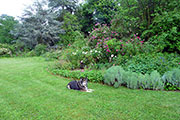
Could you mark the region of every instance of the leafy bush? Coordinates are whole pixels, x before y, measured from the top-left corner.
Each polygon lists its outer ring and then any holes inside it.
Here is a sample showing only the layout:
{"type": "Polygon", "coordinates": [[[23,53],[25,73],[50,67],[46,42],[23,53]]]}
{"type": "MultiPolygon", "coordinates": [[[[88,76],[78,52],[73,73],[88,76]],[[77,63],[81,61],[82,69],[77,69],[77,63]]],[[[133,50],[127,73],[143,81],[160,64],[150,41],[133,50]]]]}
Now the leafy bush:
{"type": "Polygon", "coordinates": [[[31,57],[36,56],[36,52],[34,50],[30,50],[32,51],[26,52],[21,53],[21,55],[26,57],[31,57]],[[23,55],[23,54],[24,54],[25,55],[23,55]]]}
{"type": "Polygon", "coordinates": [[[15,53],[16,49],[16,44],[12,45],[8,44],[1,44],[0,42],[0,48],[5,48],[11,51],[12,54],[15,53]]]}
{"type": "Polygon", "coordinates": [[[111,55],[112,55],[112,54],[116,56],[118,55],[131,57],[140,53],[143,53],[144,51],[143,46],[144,48],[144,41],[139,37],[134,34],[134,36],[133,37],[119,40],[114,39],[107,41],[107,44],[109,47],[111,55]]]}
{"type": "Polygon", "coordinates": [[[137,53],[142,53],[147,49],[143,49],[144,45],[144,40],[143,40],[138,36],[135,34],[130,38],[121,38],[120,33],[112,30],[109,26],[105,25],[101,25],[97,23],[94,28],[94,29],[91,33],[89,37],[89,43],[88,43],[91,48],[95,48],[100,50],[103,54],[103,56],[102,58],[107,62],[112,61],[112,56],[115,57],[118,55],[127,56],[133,56],[139,54],[137,53]]]}
{"type": "Polygon", "coordinates": [[[60,38],[63,40],[58,42],[60,43],[58,44],[64,45],[62,46],[67,46],[68,44],[72,44],[78,39],[84,39],[84,36],[79,32],[81,27],[81,24],[80,26],[78,19],[77,21],[77,16],[73,15],[68,12],[68,13],[65,14],[63,18],[64,19],[64,23],[62,27],[65,31],[67,33],[60,35],[60,38]]]}
{"type": "Polygon", "coordinates": [[[150,37],[149,41],[150,41],[157,46],[155,47],[160,51],[174,52],[175,51],[180,53],[180,40],[179,42],[180,36],[180,29],[179,25],[180,19],[180,13],[175,9],[174,11],[168,12],[166,11],[161,14],[157,14],[152,24],[150,25],[149,30],[144,31],[143,36],[146,37],[150,37]]]}
{"type": "Polygon", "coordinates": [[[56,61],[53,65],[50,66],[51,70],[72,70],[73,69],[73,65],[69,62],[64,60],[60,60],[56,61]]]}
{"type": "Polygon", "coordinates": [[[0,42],[0,56],[2,56],[7,57],[12,56],[12,55],[15,50],[14,51],[15,47],[13,45],[5,44],[1,44],[0,42]]]}
{"type": "Polygon", "coordinates": [[[125,59],[121,57],[120,58],[118,57],[116,64],[121,65],[123,65],[123,68],[130,71],[144,74],[148,73],[150,74],[153,70],[157,70],[162,76],[166,71],[172,70],[170,69],[178,67],[180,59],[180,56],[177,54],[168,54],[156,53],[152,53],[150,54],[142,54],[134,56],[130,59],[125,59]]]}
{"type": "Polygon", "coordinates": [[[90,71],[86,71],[82,72],[78,70],[77,71],[63,70],[55,69],[57,70],[53,69],[55,70],[52,70],[52,74],[53,73],[57,75],[60,75],[64,77],[72,78],[76,79],[80,79],[80,77],[88,77],[89,81],[93,82],[97,82],[101,83],[103,80],[103,72],[101,71],[96,71],[94,70],[90,71]]]}
{"type": "Polygon", "coordinates": [[[138,15],[135,12],[137,8],[135,7],[134,7],[136,3],[135,1],[132,1],[130,6],[126,6],[129,7],[128,10],[124,10],[128,8],[123,8],[119,9],[119,13],[118,11],[117,13],[113,18],[111,21],[112,26],[110,27],[114,30],[120,32],[120,35],[124,37],[129,37],[129,35],[135,32],[137,33],[137,32],[139,33],[140,31],[138,30],[140,17],[135,16],[138,15]]]}
{"type": "Polygon", "coordinates": [[[118,41],[117,38],[118,40],[119,33],[115,32],[116,31],[111,31],[111,29],[105,24],[101,25],[98,23],[96,24],[95,25],[94,30],[90,33],[89,37],[88,44],[92,49],[98,49],[102,54],[101,58],[102,62],[102,63],[111,61],[112,58],[111,55],[113,56],[117,55],[113,52],[117,50],[111,49],[112,47],[113,49],[112,45],[117,44],[116,42],[118,41]],[[110,49],[109,45],[111,45],[111,47],[110,49]]]}
{"type": "Polygon", "coordinates": [[[172,86],[170,87],[175,86],[180,88],[180,69],[174,69],[171,71],[169,71],[164,74],[162,78],[163,78],[164,82],[166,83],[170,83],[166,85],[169,86],[167,85],[172,86]]]}
{"type": "Polygon", "coordinates": [[[75,68],[79,68],[80,66],[80,61],[84,61],[83,62],[86,66],[87,67],[91,65],[92,64],[94,64],[100,60],[101,60],[101,55],[103,54],[99,51],[95,49],[91,49],[91,48],[87,46],[83,46],[82,48],[73,49],[75,48],[71,47],[67,49],[62,52],[62,57],[61,59],[71,62],[74,67],[75,68]]]}
{"type": "Polygon", "coordinates": [[[45,60],[49,60],[58,59],[61,57],[62,53],[62,51],[60,50],[49,50],[51,51],[44,53],[46,54],[41,55],[45,58],[47,59],[45,60]]]}
{"type": "Polygon", "coordinates": [[[91,64],[88,69],[102,70],[105,70],[111,67],[112,65],[113,67],[113,63],[97,63],[95,64],[91,64]]]}
{"type": "Polygon", "coordinates": [[[34,50],[37,56],[39,56],[43,54],[47,51],[47,46],[42,44],[38,44],[38,46],[37,44],[34,50]]]}
{"type": "Polygon", "coordinates": [[[166,83],[164,89],[168,91],[180,90],[180,87],[175,86],[177,85],[173,85],[170,83],[166,83]]]}
{"type": "Polygon", "coordinates": [[[4,57],[11,56],[11,51],[9,49],[5,48],[0,48],[0,56],[6,56],[4,57]]]}
{"type": "Polygon", "coordinates": [[[111,62],[114,56],[115,57],[118,55],[122,55],[122,56],[126,55],[127,56],[131,56],[135,55],[139,53],[143,53],[143,46],[144,42],[140,37],[135,34],[134,35],[134,36],[128,39],[121,39],[120,35],[121,34],[115,31],[113,31],[108,27],[110,26],[104,25],[96,24],[94,30],[91,32],[88,45],[92,48],[95,48],[100,50],[103,54],[102,59],[103,57],[104,62],[111,62]]]}

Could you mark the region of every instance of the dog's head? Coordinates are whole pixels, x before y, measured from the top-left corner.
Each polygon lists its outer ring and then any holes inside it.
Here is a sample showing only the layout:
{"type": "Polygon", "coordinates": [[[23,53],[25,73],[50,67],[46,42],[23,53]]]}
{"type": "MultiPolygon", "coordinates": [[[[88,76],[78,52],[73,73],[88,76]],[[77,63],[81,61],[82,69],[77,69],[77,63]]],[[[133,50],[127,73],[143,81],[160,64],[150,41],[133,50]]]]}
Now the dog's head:
{"type": "Polygon", "coordinates": [[[85,78],[81,77],[79,82],[80,82],[81,85],[86,91],[87,89],[88,78],[86,76],[85,78]]]}

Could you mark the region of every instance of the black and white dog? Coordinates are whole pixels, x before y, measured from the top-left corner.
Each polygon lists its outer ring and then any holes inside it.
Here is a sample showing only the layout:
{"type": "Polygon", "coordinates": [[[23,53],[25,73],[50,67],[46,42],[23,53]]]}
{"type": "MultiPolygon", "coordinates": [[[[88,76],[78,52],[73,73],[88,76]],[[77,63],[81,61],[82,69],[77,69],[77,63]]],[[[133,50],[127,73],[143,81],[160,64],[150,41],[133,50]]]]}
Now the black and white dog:
{"type": "Polygon", "coordinates": [[[87,77],[85,78],[81,77],[79,81],[74,80],[74,81],[69,82],[67,86],[68,89],[80,90],[81,91],[90,92],[94,91],[92,89],[88,89],[88,85],[87,87],[88,82],[88,78],[87,77]]]}

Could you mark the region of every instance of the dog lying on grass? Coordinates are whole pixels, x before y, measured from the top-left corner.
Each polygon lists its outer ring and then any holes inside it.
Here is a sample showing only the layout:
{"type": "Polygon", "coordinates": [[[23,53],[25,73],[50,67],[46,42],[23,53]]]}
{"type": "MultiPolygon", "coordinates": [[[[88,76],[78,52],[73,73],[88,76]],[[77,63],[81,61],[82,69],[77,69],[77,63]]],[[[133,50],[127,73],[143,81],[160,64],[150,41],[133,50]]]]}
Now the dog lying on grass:
{"type": "Polygon", "coordinates": [[[88,89],[88,85],[87,87],[88,82],[88,78],[87,77],[85,78],[81,77],[79,81],[77,81],[75,80],[68,83],[67,88],[70,89],[82,91],[87,92],[92,92],[93,90],[92,89],[88,89]]]}

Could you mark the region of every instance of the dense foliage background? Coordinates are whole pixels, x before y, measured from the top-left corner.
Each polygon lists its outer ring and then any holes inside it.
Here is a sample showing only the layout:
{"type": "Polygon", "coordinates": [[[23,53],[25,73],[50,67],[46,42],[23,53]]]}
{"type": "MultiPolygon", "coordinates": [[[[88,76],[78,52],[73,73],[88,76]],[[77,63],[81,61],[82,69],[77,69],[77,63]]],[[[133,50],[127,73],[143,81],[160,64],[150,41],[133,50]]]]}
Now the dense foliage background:
{"type": "MultiPolygon", "coordinates": [[[[115,85],[116,87],[120,84],[125,84],[131,88],[137,88],[141,87],[150,89],[154,87],[153,89],[161,89],[169,82],[171,86],[176,85],[178,87],[179,83],[174,84],[168,81],[161,81],[164,74],[169,75],[167,72],[180,67],[180,9],[180,0],[85,0],[81,3],[77,0],[45,0],[41,2],[36,2],[25,10],[23,15],[19,21],[15,20],[15,18],[11,16],[5,15],[0,15],[0,56],[37,56],[42,55],[48,60],[53,59],[57,59],[58,61],[54,69],[61,69],[61,75],[65,74],[67,71],[76,70],[82,67],[88,70],[105,70],[116,65],[121,66],[124,71],[133,72],[134,76],[130,79],[135,78],[135,73],[145,75],[145,78],[153,78],[153,76],[157,76],[158,80],[160,80],[159,84],[164,86],[157,86],[156,84],[153,86],[143,87],[144,83],[138,87],[126,82],[121,82],[115,85]]],[[[123,73],[127,75],[131,73],[123,73]]],[[[118,78],[115,77],[112,81],[118,78]]]]}

